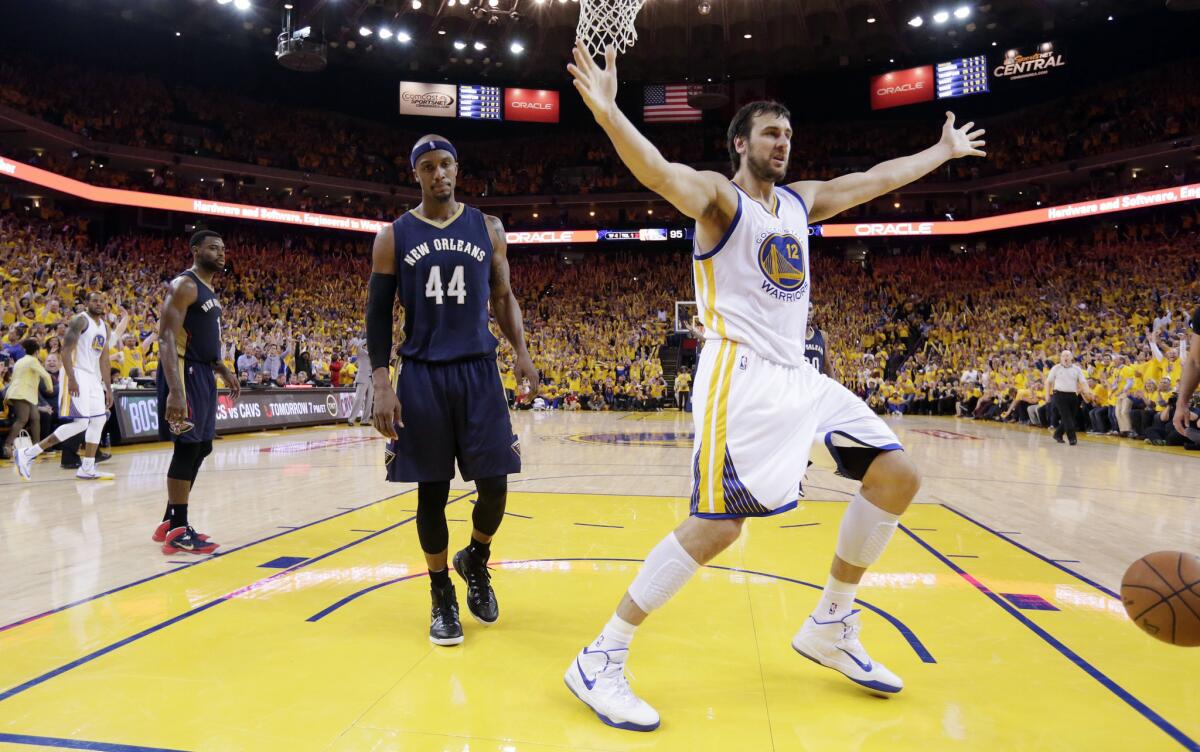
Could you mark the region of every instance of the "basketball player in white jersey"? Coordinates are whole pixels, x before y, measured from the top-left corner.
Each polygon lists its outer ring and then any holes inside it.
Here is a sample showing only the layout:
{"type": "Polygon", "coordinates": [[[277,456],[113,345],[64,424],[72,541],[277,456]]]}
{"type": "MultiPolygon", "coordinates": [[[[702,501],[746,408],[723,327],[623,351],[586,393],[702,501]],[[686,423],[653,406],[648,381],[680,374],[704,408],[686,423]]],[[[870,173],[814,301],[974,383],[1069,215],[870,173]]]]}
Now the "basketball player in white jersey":
{"type": "Polygon", "coordinates": [[[569,70],[580,94],[634,176],[696,222],[694,260],[696,296],[706,339],[693,389],[694,427],[692,515],[654,547],[603,632],[582,650],[564,674],[568,687],[608,725],[646,732],[659,726],[659,714],[631,691],[623,668],[635,631],[649,613],[665,604],[702,566],[737,540],[746,518],[776,514],[795,507],[813,439],[823,438],[844,474],[863,482],[844,513],[828,582],[819,603],[791,641],[797,653],[875,692],[896,693],[904,687],[901,679],[867,654],[859,640],[859,610],[853,608],[857,587],[867,567],[878,560],[919,486],[919,475],[889,427],[849,390],[816,370],[804,357],[810,286],[808,226],[915,181],[954,157],[985,156],[972,122],[958,129],[948,112],[939,142],[920,153],[881,163],[870,170],[825,181],[803,181],[777,187],[786,174],[793,132],[788,110],[776,102],[754,102],[739,110],[727,132],[734,179],[667,161],[618,109],[614,49],[608,48],[601,68],[578,43],[569,70]]]}
{"type": "Polygon", "coordinates": [[[113,474],[96,470],[96,451],[112,404],[110,360],[109,356],[111,333],[103,318],[106,308],[103,292],[92,292],[87,295],[85,312],[75,317],[69,324],[62,348],[62,366],[59,373],[59,418],[72,420],[59,426],[54,433],[39,443],[17,453],[15,460],[18,471],[24,479],[30,479],[34,459],[49,448],[82,432],[86,435],[81,465],[75,478],[87,480],[113,479],[113,474]]]}

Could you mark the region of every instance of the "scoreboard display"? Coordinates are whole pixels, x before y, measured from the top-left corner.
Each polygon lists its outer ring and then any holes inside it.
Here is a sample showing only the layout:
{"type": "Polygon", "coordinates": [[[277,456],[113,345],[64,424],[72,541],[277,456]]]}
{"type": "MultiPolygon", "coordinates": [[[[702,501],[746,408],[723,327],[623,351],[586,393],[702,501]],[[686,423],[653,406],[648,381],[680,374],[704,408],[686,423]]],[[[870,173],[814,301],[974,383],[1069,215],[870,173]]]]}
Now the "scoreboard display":
{"type": "Polygon", "coordinates": [[[458,114],[460,118],[483,120],[503,120],[504,99],[501,87],[491,86],[461,85],[458,88],[458,114]]]}
{"type": "Polygon", "coordinates": [[[963,58],[941,63],[936,66],[936,93],[938,100],[989,92],[989,76],[987,60],[985,54],[972,57],[963,58]]]}

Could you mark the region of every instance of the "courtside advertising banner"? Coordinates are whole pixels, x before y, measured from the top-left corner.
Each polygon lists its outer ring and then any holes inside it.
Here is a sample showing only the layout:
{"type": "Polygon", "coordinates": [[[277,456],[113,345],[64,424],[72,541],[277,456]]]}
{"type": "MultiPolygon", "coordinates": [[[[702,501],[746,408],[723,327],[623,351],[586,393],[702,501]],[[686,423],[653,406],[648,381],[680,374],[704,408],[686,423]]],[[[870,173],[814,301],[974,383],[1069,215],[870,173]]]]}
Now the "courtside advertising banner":
{"type": "Polygon", "coordinates": [[[876,110],[930,101],[935,98],[934,71],[932,64],[903,70],[890,72],[870,78],[870,100],[872,109],[876,110]]]}
{"type": "Polygon", "coordinates": [[[400,94],[399,111],[401,115],[409,115],[454,118],[457,114],[457,106],[458,86],[451,84],[436,84],[402,81],[400,85],[400,94]]]}
{"type": "Polygon", "coordinates": [[[517,88],[505,88],[504,120],[549,123],[558,123],[560,114],[559,91],[517,88]]]}
{"type": "MultiPolygon", "coordinates": [[[[95,202],[253,221],[261,221],[374,234],[387,223],[376,220],[296,211],[95,186],[29,165],[0,157],[0,178],[8,177],[95,202]]],[[[913,221],[814,225],[812,234],[827,237],[865,237],[941,235],[958,236],[1200,200],[1200,183],[1184,185],[1019,212],[959,221],[913,221]]],[[[574,244],[597,243],[604,239],[618,239],[624,230],[546,230],[542,231],[507,231],[508,244],[574,244]]],[[[686,239],[686,229],[668,229],[668,239],[686,239]]],[[[658,230],[637,237],[644,242],[660,240],[658,230]]]]}
{"type": "MultiPolygon", "coordinates": [[[[219,391],[216,418],[216,429],[219,434],[274,428],[327,424],[348,419],[355,389],[307,388],[257,391],[246,389],[235,403],[225,390],[219,391]]],[[[122,443],[129,443],[160,440],[158,432],[157,398],[154,390],[117,390],[114,395],[114,408],[122,443]]]]}

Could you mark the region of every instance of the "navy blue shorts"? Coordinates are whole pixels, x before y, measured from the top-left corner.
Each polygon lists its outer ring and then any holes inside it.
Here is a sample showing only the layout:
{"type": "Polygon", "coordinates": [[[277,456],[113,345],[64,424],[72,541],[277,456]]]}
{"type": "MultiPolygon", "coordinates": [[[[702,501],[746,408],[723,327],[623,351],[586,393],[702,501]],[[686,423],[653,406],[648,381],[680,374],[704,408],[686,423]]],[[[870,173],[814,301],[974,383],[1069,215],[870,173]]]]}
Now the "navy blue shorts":
{"type": "Polygon", "coordinates": [[[216,433],[215,427],[218,391],[212,365],[179,359],[177,366],[181,371],[188,411],[187,419],[194,424],[192,429],[180,435],[172,433],[165,418],[168,389],[162,367],[158,368],[156,378],[159,437],[165,441],[202,442],[214,440],[216,433]]]}
{"type": "Polygon", "coordinates": [[[521,470],[520,445],[512,431],[506,398],[494,357],[448,363],[433,363],[408,360],[400,365],[397,390],[405,427],[397,427],[398,439],[389,443],[386,454],[387,480],[394,482],[432,482],[453,480],[455,459],[463,478],[468,481],[517,473],[521,470]]]}

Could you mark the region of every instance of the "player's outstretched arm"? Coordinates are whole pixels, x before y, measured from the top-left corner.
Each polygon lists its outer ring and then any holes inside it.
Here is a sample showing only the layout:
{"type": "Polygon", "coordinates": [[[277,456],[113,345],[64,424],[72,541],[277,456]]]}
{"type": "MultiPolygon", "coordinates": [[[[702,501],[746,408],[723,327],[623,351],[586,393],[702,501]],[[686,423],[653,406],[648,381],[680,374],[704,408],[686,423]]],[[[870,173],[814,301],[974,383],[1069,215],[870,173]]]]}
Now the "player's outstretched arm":
{"type": "Polygon", "coordinates": [[[809,222],[815,222],[830,218],[846,210],[898,189],[921,178],[950,160],[967,156],[987,156],[980,148],[987,143],[979,138],[986,133],[983,129],[973,130],[974,122],[956,128],[954,113],[947,112],[939,143],[919,153],[883,162],[864,172],[848,174],[828,181],[802,181],[791,184],[790,188],[805,198],[809,208],[809,222]]]}
{"type": "Polygon", "coordinates": [[[515,355],[514,371],[518,384],[524,379],[530,384],[529,401],[537,396],[540,384],[540,376],[529,355],[524,335],[522,313],[518,302],[511,288],[510,271],[507,259],[507,247],[505,230],[499,218],[490,215],[486,217],[493,246],[492,266],[490,273],[490,299],[492,311],[502,332],[513,348],[515,355]]]}
{"type": "Polygon", "coordinates": [[[382,435],[391,439],[397,439],[396,425],[403,427],[401,406],[398,396],[389,379],[389,362],[392,350],[393,312],[397,288],[394,233],[391,225],[385,225],[375,236],[372,253],[372,270],[369,282],[366,322],[368,352],[372,370],[371,375],[375,394],[374,427],[382,435]]]}
{"type": "Polygon", "coordinates": [[[1192,324],[1193,330],[1189,335],[1190,341],[1187,348],[1188,352],[1182,363],[1182,372],[1178,388],[1178,395],[1173,423],[1177,432],[1184,435],[1188,428],[1188,417],[1190,413],[1190,401],[1200,383],[1200,309],[1198,309],[1192,324]]]}
{"type": "Polygon", "coordinates": [[[738,203],[736,193],[725,177],[715,172],[702,172],[685,165],[668,161],[661,153],[628,119],[616,105],[617,79],[615,49],[610,45],[605,52],[605,67],[599,67],[580,40],[573,49],[574,63],[567,66],[573,78],[573,84],[616,149],[619,156],[640,183],[665,199],[684,215],[699,220],[719,214],[732,217],[738,203]]]}

